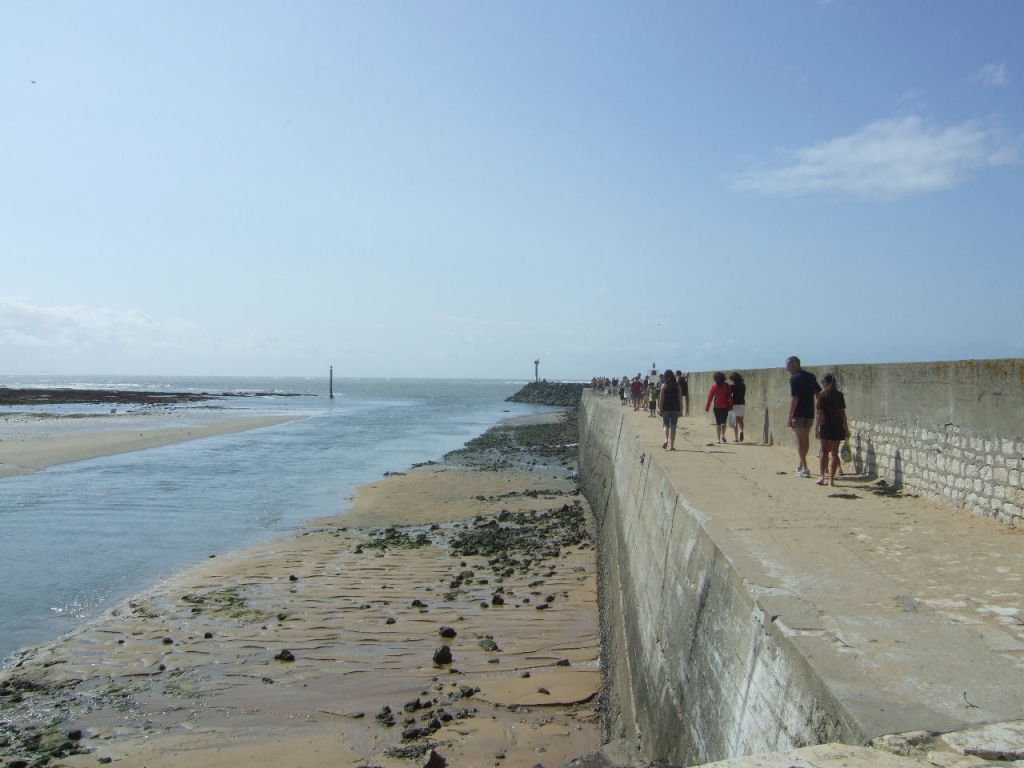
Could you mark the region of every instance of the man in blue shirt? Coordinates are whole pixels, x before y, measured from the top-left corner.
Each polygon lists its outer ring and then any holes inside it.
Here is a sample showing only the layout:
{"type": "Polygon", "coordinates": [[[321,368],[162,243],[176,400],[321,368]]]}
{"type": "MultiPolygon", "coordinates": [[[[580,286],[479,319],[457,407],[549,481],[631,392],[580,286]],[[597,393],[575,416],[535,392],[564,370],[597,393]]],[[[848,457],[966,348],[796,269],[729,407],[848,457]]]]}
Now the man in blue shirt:
{"type": "Polygon", "coordinates": [[[796,470],[797,477],[811,477],[807,462],[810,430],[814,423],[816,398],[821,389],[814,375],[802,369],[800,359],[794,355],[786,359],[786,369],[791,375],[790,380],[791,400],[787,425],[795,431],[799,463],[796,470]]]}

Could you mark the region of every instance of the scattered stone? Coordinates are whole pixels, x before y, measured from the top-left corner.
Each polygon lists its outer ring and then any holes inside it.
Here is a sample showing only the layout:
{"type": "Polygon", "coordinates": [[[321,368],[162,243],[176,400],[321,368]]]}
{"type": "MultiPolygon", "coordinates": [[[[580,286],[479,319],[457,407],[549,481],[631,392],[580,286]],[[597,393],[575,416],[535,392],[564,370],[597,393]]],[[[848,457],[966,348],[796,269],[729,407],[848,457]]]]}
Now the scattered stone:
{"type": "Polygon", "coordinates": [[[415,712],[420,709],[424,706],[418,697],[417,699],[406,702],[403,706],[403,710],[408,713],[415,712]]]}
{"type": "Polygon", "coordinates": [[[389,706],[385,705],[381,709],[375,716],[375,720],[379,725],[387,727],[394,726],[396,721],[393,712],[389,706]]]}
{"type": "Polygon", "coordinates": [[[385,624],[393,624],[399,620],[394,617],[395,616],[388,616],[384,621],[385,624]]]}
{"type": "Polygon", "coordinates": [[[444,638],[450,639],[457,636],[457,631],[453,628],[449,626],[442,626],[439,631],[439,635],[444,638]]]}
{"type": "Polygon", "coordinates": [[[449,646],[442,644],[435,652],[433,656],[433,663],[439,665],[450,664],[453,660],[452,652],[449,646]]]}
{"type": "Polygon", "coordinates": [[[477,645],[485,651],[500,651],[500,648],[494,640],[490,638],[485,638],[479,641],[478,641],[477,645]]]}
{"type": "Polygon", "coordinates": [[[289,650],[285,649],[278,653],[272,658],[285,662],[294,662],[295,658],[294,654],[289,650]]]}
{"type": "Polygon", "coordinates": [[[538,690],[539,693],[547,695],[550,695],[550,691],[547,688],[543,687],[539,687],[538,690]]]}
{"type": "Polygon", "coordinates": [[[556,662],[556,666],[560,666],[565,667],[570,666],[570,661],[567,659],[561,659],[557,661],[556,662]]]}
{"type": "Polygon", "coordinates": [[[293,582],[298,581],[298,577],[296,575],[292,574],[290,575],[289,576],[289,581],[293,582]]]}
{"type": "MultiPolygon", "coordinates": [[[[388,748],[384,751],[385,756],[402,759],[414,759],[423,757],[432,751],[436,744],[426,742],[421,744],[401,745],[395,745],[388,748]]],[[[438,768],[444,764],[438,764],[438,768]]]]}

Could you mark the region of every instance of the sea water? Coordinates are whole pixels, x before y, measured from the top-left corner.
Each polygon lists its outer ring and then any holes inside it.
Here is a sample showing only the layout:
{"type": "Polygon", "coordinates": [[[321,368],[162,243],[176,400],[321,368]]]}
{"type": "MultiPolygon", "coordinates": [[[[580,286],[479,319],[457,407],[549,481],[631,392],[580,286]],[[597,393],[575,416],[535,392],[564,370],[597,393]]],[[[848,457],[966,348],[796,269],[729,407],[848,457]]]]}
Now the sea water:
{"type": "MultiPolygon", "coordinates": [[[[119,412],[143,410],[170,418],[209,417],[211,405],[218,416],[295,415],[300,419],[271,427],[71,463],[28,474],[0,478],[0,660],[21,647],[47,641],[98,615],[126,597],[208,557],[286,533],[307,520],[344,511],[356,486],[418,463],[437,459],[506,418],[554,409],[504,401],[526,382],[485,380],[334,379],[334,399],[328,397],[328,378],[215,378],[33,377],[0,376],[0,386],[102,388],[225,394],[222,399],[180,407],[116,406],[119,412]]],[[[0,406],[0,414],[32,412],[71,416],[78,413],[109,413],[112,405],[0,406]]]]}

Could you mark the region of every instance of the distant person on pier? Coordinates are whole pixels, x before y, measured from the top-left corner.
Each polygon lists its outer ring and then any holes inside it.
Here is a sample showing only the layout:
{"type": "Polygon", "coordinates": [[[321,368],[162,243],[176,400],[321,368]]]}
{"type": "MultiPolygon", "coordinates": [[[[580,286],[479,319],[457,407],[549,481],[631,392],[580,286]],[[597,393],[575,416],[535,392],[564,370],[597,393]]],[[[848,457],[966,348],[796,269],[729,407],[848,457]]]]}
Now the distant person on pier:
{"type": "Polygon", "coordinates": [[[658,407],[662,417],[665,437],[662,447],[672,451],[676,450],[674,446],[677,429],[677,424],[682,408],[682,395],[678,380],[671,369],[667,369],[664,374],[663,381],[659,394],[658,407]]]}
{"type": "Polygon", "coordinates": [[[632,379],[630,385],[631,399],[634,407],[634,411],[638,411],[640,407],[641,401],[643,394],[644,386],[639,373],[632,379]]]}
{"type": "Polygon", "coordinates": [[[679,383],[682,400],[682,415],[689,417],[689,406],[688,373],[684,373],[680,370],[676,370],[675,374],[677,382],[679,383]]]}
{"type": "Polygon", "coordinates": [[[734,433],[734,441],[739,442],[744,441],[744,429],[745,397],[746,385],[741,374],[737,372],[733,372],[728,378],[731,383],[733,399],[733,405],[732,412],[735,420],[733,425],[734,433]]]}
{"type": "Polygon", "coordinates": [[[654,418],[656,414],[660,388],[662,381],[660,375],[657,381],[650,379],[648,381],[648,403],[649,417],[654,418]]]}
{"type": "Polygon", "coordinates": [[[809,449],[810,431],[815,419],[815,399],[821,389],[814,375],[802,369],[800,359],[794,355],[786,359],[786,369],[790,374],[791,400],[787,425],[794,430],[799,460],[796,470],[797,477],[810,478],[810,473],[807,464],[807,456],[809,449]]]}
{"type": "Polygon", "coordinates": [[[706,413],[714,406],[717,443],[727,443],[726,432],[728,414],[732,407],[732,389],[726,381],[725,373],[717,372],[713,374],[714,383],[709,391],[705,409],[706,413]]]}
{"type": "Polygon", "coordinates": [[[839,452],[842,442],[849,437],[849,428],[847,423],[845,398],[836,386],[833,374],[827,372],[822,379],[823,389],[817,399],[815,436],[820,440],[821,447],[820,456],[820,478],[816,481],[818,485],[826,485],[825,474],[829,470],[828,486],[835,486],[835,479],[840,463],[839,452]],[[831,457],[831,467],[827,466],[831,457]]]}

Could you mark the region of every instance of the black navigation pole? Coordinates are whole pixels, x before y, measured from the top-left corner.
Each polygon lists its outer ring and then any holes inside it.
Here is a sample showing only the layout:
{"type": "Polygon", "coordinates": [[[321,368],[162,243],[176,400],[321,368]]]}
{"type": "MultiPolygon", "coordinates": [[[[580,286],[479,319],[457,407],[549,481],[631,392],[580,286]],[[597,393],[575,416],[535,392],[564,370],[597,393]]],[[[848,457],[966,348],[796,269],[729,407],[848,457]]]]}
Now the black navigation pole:
{"type": "Polygon", "coordinates": [[[333,366],[330,366],[329,373],[329,399],[334,399],[333,388],[333,366]]]}
{"type": "Polygon", "coordinates": [[[535,382],[539,382],[539,359],[534,360],[535,368],[535,382]]]}

